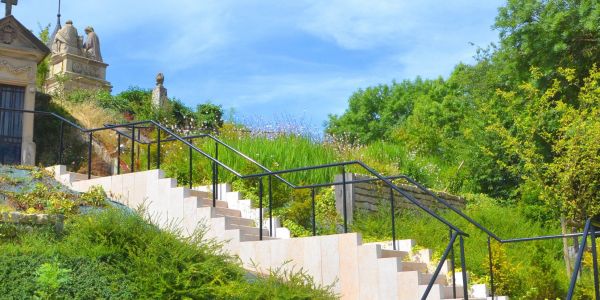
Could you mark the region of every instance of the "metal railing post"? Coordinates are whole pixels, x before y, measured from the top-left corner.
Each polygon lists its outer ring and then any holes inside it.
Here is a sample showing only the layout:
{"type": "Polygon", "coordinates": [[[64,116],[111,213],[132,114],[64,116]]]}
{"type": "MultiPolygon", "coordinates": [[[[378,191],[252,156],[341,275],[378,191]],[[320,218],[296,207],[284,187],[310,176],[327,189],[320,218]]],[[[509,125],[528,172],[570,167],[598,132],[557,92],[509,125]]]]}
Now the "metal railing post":
{"type": "MultiPolygon", "coordinates": [[[[453,298],[456,299],[456,276],[455,271],[456,273],[455,262],[455,256],[454,245],[452,245],[451,252],[450,262],[451,266],[450,267],[452,271],[452,276],[453,298]]],[[[450,239],[452,239],[453,235],[453,231],[451,228],[449,231],[450,239]]]]}
{"type": "Polygon", "coordinates": [[[213,160],[212,167],[212,195],[213,207],[216,207],[217,193],[217,187],[218,185],[216,177],[216,164],[213,160]]]}
{"type": "Polygon", "coordinates": [[[493,260],[492,256],[493,256],[491,244],[491,237],[488,235],[487,239],[488,253],[489,266],[490,278],[490,287],[492,300],[495,296],[494,275],[493,270],[493,260]]]}
{"type": "MultiPolygon", "coordinates": [[[[218,171],[219,165],[215,163],[215,180],[217,183],[217,187],[215,190],[215,199],[218,198],[219,194],[218,186],[219,182],[219,169],[218,171]]],[[[215,159],[218,160],[219,158],[219,146],[218,142],[215,142],[215,159]]]]}
{"type": "Polygon", "coordinates": [[[422,296],[421,300],[426,300],[435,282],[435,281],[439,274],[443,266],[444,262],[447,258],[449,253],[453,247],[455,241],[457,236],[457,232],[453,232],[451,235],[450,241],[448,245],[444,251],[436,269],[433,274],[431,279],[426,288],[422,296]]]}
{"type": "Polygon", "coordinates": [[[396,241],[396,237],[395,218],[395,206],[394,195],[394,191],[391,187],[390,189],[390,193],[391,211],[392,233],[392,236],[393,250],[397,250],[396,241]]]}
{"type": "Polygon", "coordinates": [[[312,223],[312,228],[313,236],[316,236],[316,215],[315,196],[315,188],[313,188],[311,189],[312,209],[312,219],[311,217],[312,223]]]}
{"type": "Polygon", "coordinates": [[[343,198],[342,196],[343,204],[344,232],[345,233],[349,232],[348,231],[347,212],[347,201],[346,182],[346,178],[345,173],[346,175],[346,170],[345,166],[346,165],[342,166],[342,183],[343,189],[342,187],[343,198]]]}
{"type": "Polygon", "coordinates": [[[59,150],[58,161],[59,165],[62,165],[63,161],[63,157],[64,141],[64,121],[61,120],[60,125],[60,135],[59,150]]]}
{"type": "Polygon", "coordinates": [[[579,274],[579,270],[580,270],[586,243],[590,228],[591,223],[591,219],[588,219],[586,222],[582,238],[578,252],[574,269],[573,269],[568,292],[566,300],[572,300],[574,292],[576,285],[577,278],[579,274]]]}
{"type": "Polygon", "coordinates": [[[148,143],[147,146],[147,170],[150,170],[151,168],[151,154],[150,156],[151,148],[151,143],[148,143]]]}
{"type": "Polygon", "coordinates": [[[592,223],[591,225],[591,241],[593,265],[594,287],[595,294],[595,298],[596,300],[600,299],[600,286],[599,281],[598,268],[596,240],[596,228],[592,223]]]}
{"type": "MultiPolygon", "coordinates": [[[[189,147],[189,188],[192,189],[193,185],[193,170],[192,172],[193,164],[193,151],[192,147],[189,147]]],[[[194,142],[192,141],[194,140],[190,139],[190,143],[194,142]]]]}
{"type": "Polygon", "coordinates": [[[272,177],[273,176],[269,175],[268,180],[268,198],[269,204],[268,202],[269,210],[269,233],[272,238],[273,236],[273,225],[272,206],[272,177]]]}
{"type": "Polygon", "coordinates": [[[130,172],[133,173],[135,168],[135,125],[131,127],[132,132],[131,139],[131,163],[130,172]]]}
{"type": "Polygon", "coordinates": [[[161,161],[161,128],[157,126],[157,169],[160,169],[161,161]]]}
{"type": "Polygon", "coordinates": [[[467,275],[465,254],[464,243],[464,239],[462,235],[459,238],[460,245],[461,263],[462,272],[463,290],[463,294],[464,300],[468,300],[468,282],[467,275]]]}
{"type": "Polygon", "coordinates": [[[120,165],[121,147],[121,135],[118,131],[117,134],[117,175],[120,175],[120,165]]]}
{"type": "Polygon", "coordinates": [[[93,134],[91,131],[89,134],[88,154],[88,179],[91,179],[92,158],[92,144],[93,134]]]}
{"type": "Polygon", "coordinates": [[[261,176],[259,179],[259,240],[263,240],[263,179],[261,176]]]}

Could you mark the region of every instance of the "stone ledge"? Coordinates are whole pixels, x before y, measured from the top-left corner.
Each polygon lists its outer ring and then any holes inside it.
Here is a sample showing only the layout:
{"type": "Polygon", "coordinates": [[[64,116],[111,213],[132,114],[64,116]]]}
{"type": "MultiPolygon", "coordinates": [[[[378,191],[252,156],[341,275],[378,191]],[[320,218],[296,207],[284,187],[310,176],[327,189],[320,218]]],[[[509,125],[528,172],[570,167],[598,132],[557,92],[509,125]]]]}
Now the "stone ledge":
{"type": "Polygon", "coordinates": [[[58,214],[29,214],[18,212],[4,212],[0,214],[0,223],[4,223],[22,225],[53,225],[57,231],[62,231],[64,224],[64,215],[58,214]]]}

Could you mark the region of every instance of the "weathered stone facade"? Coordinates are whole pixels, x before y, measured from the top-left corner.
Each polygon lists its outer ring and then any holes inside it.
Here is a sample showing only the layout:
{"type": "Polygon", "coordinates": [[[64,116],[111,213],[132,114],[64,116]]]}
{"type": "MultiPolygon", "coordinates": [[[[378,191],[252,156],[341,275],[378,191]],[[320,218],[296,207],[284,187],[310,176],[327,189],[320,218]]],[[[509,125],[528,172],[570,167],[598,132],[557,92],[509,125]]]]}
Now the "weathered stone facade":
{"type": "MultiPolygon", "coordinates": [[[[358,209],[364,209],[370,211],[378,211],[381,201],[390,201],[391,197],[391,191],[389,187],[384,188],[382,185],[375,182],[364,182],[360,183],[346,184],[346,213],[349,223],[352,221],[353,212],[358,209]]],[[[445,209],[446,207],[432,196],[412,185],[400,184],[400,188],[411,195],[418,201],[429,208],[436,209],[445,209]]],[[[465,199],[457,196],[442,192],[432,191],[455,208],[463,209],[466,203],[465,199]]],[[[418,207],[400,194],[395,191],[394,196],[395,207],[398,209],[411,209],[418,210],[418,207]]],[[[336,207],[341,216],[343,214],[343,189],[342,185],[335,186],[336,207]]],[[[346,174],[346,182],[364,179],[368,179],[369,177],[353,174],[346,174]]],[[[342,175],[337,175],[335,181],[342,182],[342,175]]]]}
{"type": "MultiPolygon", "coordinates": [[[[49,49],[26,28],[12,16],[8,16],[0,20],[0,85],[10,88],[23,95],[22,104],[3,108],[34,110],[35,104],[37,64],[41,61],[50,53],[49,49]]],[[[33,140],[34,118],[33,114],[26,113],[19,117],[13,117],[14,121],[20,123],[21,129],[21,133],[19,137],[14,133],[9,134],[14,138],[21,140],[20,153],[21,151],[20,163],[18,160],[15,162],[27,165],[34,165],[36,148],[33,140]]],[[[15,100],[8,99],[14,93],[10,92],[2,95],[5,99],[0,99],[3,105],[12,106],[8,103],[15,100]]],[[[4,112],[6,118],[13,116],[17,113],[4,112]]],[[[4,128],[4,136],[8,128],[4,128]]],[[[1,123],[0,127],[5,127],[1,123]]]]}

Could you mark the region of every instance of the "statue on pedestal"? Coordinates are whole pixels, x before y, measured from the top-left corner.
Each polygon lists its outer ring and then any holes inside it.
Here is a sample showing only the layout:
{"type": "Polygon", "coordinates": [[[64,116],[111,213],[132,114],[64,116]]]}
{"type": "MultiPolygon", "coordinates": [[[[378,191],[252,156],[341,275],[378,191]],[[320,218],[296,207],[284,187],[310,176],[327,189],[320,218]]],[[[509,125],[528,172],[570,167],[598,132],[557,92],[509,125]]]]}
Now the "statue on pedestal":
{"type": "Polygon", "coordinates": [[[94,31],[93,27],[89,26],[85,29],[86,35],[87,33],[87,38],[84,44],[83,43],[83,48],[87,57],[94,60],[102,62],[102,58],[100,50],[100,44],[99,39],[97,35],[94,31]]]}
{"type": "Polygon", "coordinates": [[[58,31],[54,39],[52,47],[52,51],[55,53],[67,53],[75,55],[81,55],[80,39],[78,35],[77,30],[73,25],[73,21],[68,20],[63,28],[58,31]]]}

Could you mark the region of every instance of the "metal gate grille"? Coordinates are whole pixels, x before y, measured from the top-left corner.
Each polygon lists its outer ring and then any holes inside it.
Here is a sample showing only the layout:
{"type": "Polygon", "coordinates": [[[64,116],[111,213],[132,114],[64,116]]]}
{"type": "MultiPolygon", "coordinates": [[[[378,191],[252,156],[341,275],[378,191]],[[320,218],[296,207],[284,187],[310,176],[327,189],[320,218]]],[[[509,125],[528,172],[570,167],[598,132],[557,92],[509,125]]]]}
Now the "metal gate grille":
{"type": "MultiPolygon", "coordinates": [[[[23,113],[19,112],[4,111],[0,111],[0,163],[5,164],[21,164],[21,154],[22,132],[23,127],[22,123],[23,119],[23,113]]],[[[21,87],[5,85],[0,85],[0,108],[19,109],[24,109],[24,100],[25,88],[21,87]]]]}

